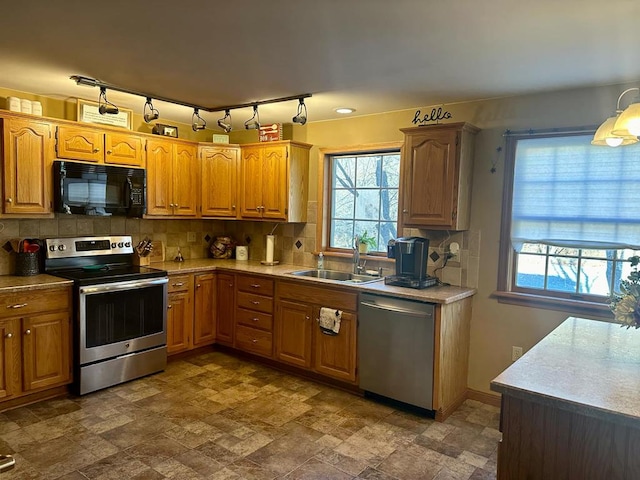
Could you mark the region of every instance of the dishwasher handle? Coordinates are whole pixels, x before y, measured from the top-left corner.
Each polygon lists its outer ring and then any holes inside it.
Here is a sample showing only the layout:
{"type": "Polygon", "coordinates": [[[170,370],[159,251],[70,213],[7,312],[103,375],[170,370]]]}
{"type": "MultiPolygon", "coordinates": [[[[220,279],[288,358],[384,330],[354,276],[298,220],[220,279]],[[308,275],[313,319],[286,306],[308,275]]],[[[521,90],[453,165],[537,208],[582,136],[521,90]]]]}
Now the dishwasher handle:
{"type": "Polygon", "coordinates": [[[404,309],[396,307],[378,305],[373,303],[362,301],[359,305],[379,310],[391,312],[396,313],[423,318],[428,318],[432,316],[432,313],[428,312],[413,310],[404,309]]]}
{"type": "Polygon", "coordinates": [[[0,455],[0,473],[4,473],[5,472],[13,469],[15,465],[15,458],[11,455],[0,455]]]}

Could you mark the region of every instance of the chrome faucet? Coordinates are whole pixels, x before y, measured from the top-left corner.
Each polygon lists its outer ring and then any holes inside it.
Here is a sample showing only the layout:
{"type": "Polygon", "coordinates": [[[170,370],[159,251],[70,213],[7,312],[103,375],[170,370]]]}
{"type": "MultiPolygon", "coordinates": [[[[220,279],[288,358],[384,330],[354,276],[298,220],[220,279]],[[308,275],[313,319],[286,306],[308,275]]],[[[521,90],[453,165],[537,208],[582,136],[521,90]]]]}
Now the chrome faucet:
{"type": "Polygon", "coordinates": [[[360,259],[360,254],[359,250],[360,240],[359,236],[355,236],[354,240],[353,257],[353,274],[362,274],[365,270],[366,259],[362,261],[362,265],[360,259]]]}

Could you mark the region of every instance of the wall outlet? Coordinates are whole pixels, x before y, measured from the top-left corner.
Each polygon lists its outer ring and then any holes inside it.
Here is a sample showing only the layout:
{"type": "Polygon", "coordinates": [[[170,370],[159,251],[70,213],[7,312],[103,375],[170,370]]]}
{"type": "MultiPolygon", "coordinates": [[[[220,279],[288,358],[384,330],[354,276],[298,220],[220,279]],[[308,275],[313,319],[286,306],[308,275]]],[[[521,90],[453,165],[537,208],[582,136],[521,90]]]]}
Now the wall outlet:
{"type": "Polygon", "coordinates": [[[453,261],[459,261],[459,253],[460,247],[458,243],[456,242],[452,242],[447,246],[446,251],[448,258],[449,259],[453,261]]]}
{"type": "Polygon", "coordinates": [[[522,347],[518,346],[512,346],[512,362],[514,362],[518,360],[523,354],[523,350],[522,347]]]}
{"type": "Polygon", "coordinates": [[[192,243],[196,242],[196,233],[194,232],[188,232],[187,235],[187,242],[192,243]]]}

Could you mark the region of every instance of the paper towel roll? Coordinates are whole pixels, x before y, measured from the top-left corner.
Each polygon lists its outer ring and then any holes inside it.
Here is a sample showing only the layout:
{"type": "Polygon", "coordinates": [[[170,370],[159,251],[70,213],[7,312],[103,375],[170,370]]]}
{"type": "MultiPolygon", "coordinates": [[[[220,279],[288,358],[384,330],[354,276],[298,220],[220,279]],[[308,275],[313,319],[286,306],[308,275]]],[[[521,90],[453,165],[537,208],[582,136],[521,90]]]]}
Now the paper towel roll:
{"type": "Polygon", "coordinates": [[[268,263],[273,263],[274,259],[275,235],[267,235],[266,238],[266,257],[265,261],[268,263]]]}

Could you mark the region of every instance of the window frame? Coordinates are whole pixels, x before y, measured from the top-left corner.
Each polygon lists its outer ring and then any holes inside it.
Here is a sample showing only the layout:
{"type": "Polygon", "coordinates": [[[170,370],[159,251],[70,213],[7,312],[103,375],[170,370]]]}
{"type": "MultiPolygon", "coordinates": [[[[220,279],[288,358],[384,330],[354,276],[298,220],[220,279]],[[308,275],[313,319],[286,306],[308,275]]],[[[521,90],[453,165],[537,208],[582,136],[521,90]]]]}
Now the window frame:
{"type": "MultiPolygon", "coordinates": [[[[402,152],[403,142],[390,142],[321,148],[319,149],[318,172],[318,201],[316,225],[316,242],[318,252],[322,252],[326,255],[340,257],[350,257],[353,252],[349,249],[330,247],[331,196],[331,157],[343,155],[364,155],[393,153],[397,152],[400,156],[400,178],[398,191],[399,199],[402,194],[402,179],[401,174],[403,157],[402,152]]],[[[365,255],[380,260],[394,261],[387,258],[385,252],[369,252],[365,255]]],[[[400,230],[400,215],[398,211],[397,225],[400,230]]]]}
{"type": "Polygon", "coordinates": [[[501,303],[564,311],[574,314],[588,315],[606,319],[612,319],[613,315],[609,308],[607,298],[586,294],[573,294],[565,292],[550,292],[546,290],[532,289],[516,286],[517,254],[511,244],[511,226],[516,153],[518,141],[524,139],[530,139],[534,136],[539,137],[562,137],[592,135],[595,131],[595,127],[586,127],[582,129],[558,129],[519,133],[506,133],[504,163],[504,175],[498,267],[497,290],[491,295],[501,303]]]}

